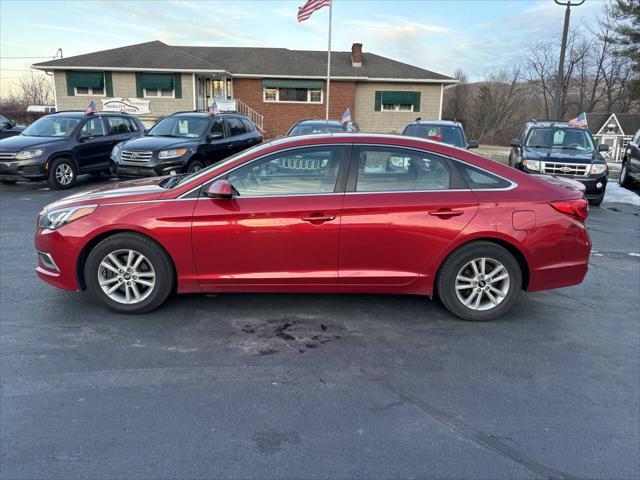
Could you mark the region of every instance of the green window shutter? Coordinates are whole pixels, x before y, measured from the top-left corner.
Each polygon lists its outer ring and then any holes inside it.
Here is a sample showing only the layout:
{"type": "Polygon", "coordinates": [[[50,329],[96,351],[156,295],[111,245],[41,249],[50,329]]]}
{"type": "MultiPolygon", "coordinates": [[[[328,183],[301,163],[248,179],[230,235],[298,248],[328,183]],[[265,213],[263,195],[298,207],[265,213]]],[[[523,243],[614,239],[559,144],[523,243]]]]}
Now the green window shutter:
{"type": "Polygon", "coordinates": [[[135,76],[136,78],[136,97],[139,98],[143,98],[143,88],[141,78],[142,73],[136,72],[135,76]]]}
{"type": "Polygon", "coordinates": [[[175,98],[177,99],[182,98],[182,74],[180,73],[175,73],[174,76],[174,84],[175,98]]]}
{"type": "Polygon", "coordinates": [[[69,96],[73,96],[75,95],[74,86],[72,82],[71,76],[71,72],[69,71],[65,71],[66,82],[67,86],[67,95],[69,96]]]}
{"type": "Polygon", "coordinates": [[[420,106],[421,92],[407,91],[381,91],[383,92],[376,91],[376,97],[375,110],[380,112],[382,104],[390,105],[409,104],[414,106],[414,112],[420,112],[420,106]]]}
{"type": "Polygon", "coordinates": [[[141,88],[146,89],[174,89],[174,75],[171,73],[139,73],[139,80],[141,84],[141,88]]]}
{"type": "Polygon", "coordinates": [[[414,97],[413,101],[414,109],[413,111],[416,112],[420,112],[421,92],[412,92],[414,97]]]}
{"type": "Polygon", "coordinates": [[[312,89],[319,89],[323,88],[323,81],[295,80],[265,79],[262,83],[263,88],[289,88],[312,89]]]}
{"type": "Polygon", "coordinates": [[[381,106],[382,102],[381,101],[383,92],[379,91],[376,91],[375,94],[375,104],[374,111],[381,111],[381,106]]]}
{"type": "Polygon", "coordinates": [[[82,71],[67,71],[67,82],[68,86],[75,87],[95,88],[98,89],[104,87],[104,72],[82,71]]]}
{"type": "Polygon", "coordinates": [[[113,89],[112,72],[105,72],[104,71],[106,96],[109,97],[113,97],[114,93],[113,94],[113,89]]]}

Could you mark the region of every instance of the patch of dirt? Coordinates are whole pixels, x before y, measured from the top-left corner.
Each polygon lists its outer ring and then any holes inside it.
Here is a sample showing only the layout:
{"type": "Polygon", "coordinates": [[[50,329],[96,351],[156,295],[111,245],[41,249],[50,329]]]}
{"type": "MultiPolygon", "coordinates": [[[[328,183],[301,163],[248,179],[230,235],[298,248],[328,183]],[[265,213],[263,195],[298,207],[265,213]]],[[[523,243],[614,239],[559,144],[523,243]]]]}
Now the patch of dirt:
{"type": "Polygon", "coordinates": [[[297,445],[301,443],[299,436],[296,432],[286,432],[282,433],[272,430],[253,433],[252,440],[257,451],[263,454],[272,454],[281,450],[286,444],[291,445],[297,445]]]}

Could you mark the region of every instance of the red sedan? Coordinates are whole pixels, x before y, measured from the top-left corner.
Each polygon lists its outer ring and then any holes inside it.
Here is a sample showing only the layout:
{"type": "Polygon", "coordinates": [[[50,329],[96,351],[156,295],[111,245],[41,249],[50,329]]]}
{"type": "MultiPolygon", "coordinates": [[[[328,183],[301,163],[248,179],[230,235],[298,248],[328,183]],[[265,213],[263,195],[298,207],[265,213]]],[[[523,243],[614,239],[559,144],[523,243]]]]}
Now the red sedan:
{"type": "Polygon", "coordinates": [[[78,193],[47,206],[39,216],[35,244],[39,260],[38,275],[51,285],[70,290],[87,290],[114,311],[133,313],[149,312],[163,303],[171,292],[306,292],[406,294],[437,296],[453,314],[468,320],[491,320],[510,310],[521,290],[534,291],[579,284],[586,275],[591,244],[584,222],[589,210],[581,189],[558,178],[532,176],[461,149],[421,139],[397,136],[336,134],[285,138],[248,150],[195,174],[132,181],[78,193]]]}

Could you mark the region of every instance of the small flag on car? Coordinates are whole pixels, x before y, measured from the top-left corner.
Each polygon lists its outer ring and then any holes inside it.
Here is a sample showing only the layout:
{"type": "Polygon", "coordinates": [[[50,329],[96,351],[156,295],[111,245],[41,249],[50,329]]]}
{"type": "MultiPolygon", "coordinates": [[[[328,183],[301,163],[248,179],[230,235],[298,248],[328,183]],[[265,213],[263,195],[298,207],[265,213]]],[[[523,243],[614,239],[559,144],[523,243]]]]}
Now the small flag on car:
{"type": "Polygon", "coordinates": [[[576,118],[569,120],[568,125],[576,127],[585,128],[587,127],[587,123],[586,114],[582,111],[576,118]]]}
{"type": "Polygon", "coordinates": [[[213,116],[221,114],[219,108],[215,99],[214,99],[211,104],[208,111],[209,115],[213,115],[213,116]]]}
{"type": "Polygon", "coordinates": [[[347,107],[343,114],[341,119],[341,123],[344,124],[352,121],[351,115],[349,107],[347,107]]]}
{"type": "Polygon", "coordinates": [[[298,8],[298,13],[297,17],[299,22],[302,22],[310,18],[313,12],[331,4],[331,0],[308,0],[304,5],[298,8]]]}
{"type": "Polygon", "coordinates": [[[88,106],[85,111],[85,115],[96,113],[99,111],[97,106],[94,100],[92,100],[88,106]]]}

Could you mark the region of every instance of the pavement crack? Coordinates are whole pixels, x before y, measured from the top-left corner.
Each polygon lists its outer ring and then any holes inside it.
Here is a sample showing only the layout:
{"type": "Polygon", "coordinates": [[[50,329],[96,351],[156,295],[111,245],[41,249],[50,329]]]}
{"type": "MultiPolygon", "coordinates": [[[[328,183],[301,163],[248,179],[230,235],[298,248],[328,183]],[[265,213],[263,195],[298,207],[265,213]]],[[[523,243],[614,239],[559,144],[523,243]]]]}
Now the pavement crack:
{"type": "Polygon", "coordinates": [[[376,380],[379,384],[396,395],[402,402],[411,404],[427,415],[451,430],[482,447],[490,450],[522,466],[537,475],[545,479],[556,479],[571,480],[577,478],[547,466],[532,459],[522,452],[510,446],[498,438],[465,423],[435,406],[415,396],[405,392],[384,380],[376,380]]]}

